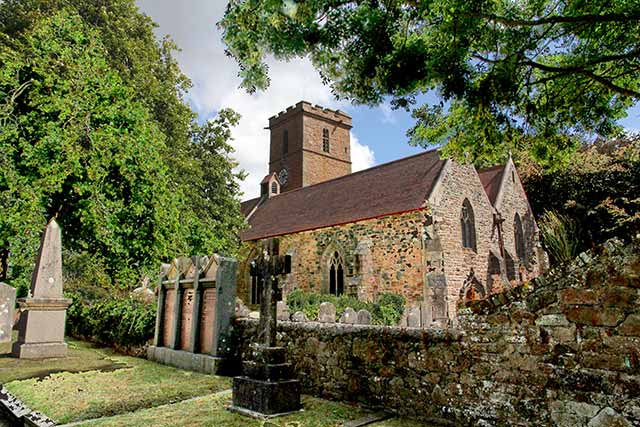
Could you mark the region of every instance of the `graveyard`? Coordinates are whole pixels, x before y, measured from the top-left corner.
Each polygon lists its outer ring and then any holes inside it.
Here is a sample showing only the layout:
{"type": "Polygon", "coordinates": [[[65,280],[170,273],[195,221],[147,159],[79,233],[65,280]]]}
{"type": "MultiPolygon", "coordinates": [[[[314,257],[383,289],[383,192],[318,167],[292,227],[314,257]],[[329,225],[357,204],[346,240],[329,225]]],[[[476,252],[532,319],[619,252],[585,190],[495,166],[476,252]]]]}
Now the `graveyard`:
{"type": "MultiPolygon", "coordinates": [[[[277,308],[275,297],[278,276],[290,272],[290,258],[277,255],[277,241],[270,241],[264,257],[256,260],[255,273],[264,281],[258,339],[251,346],[252,355],[241,362],[238,353],[238,337],[233,335],[233,319],[236,314],[235,281],[235,260],[216,256],[176,259],[160,276],[156,330],[153,345],[148,348],[148,360],[119,354],[111,348],[99,346],[64,335],[65,314],[70,301],[63,298],[61,232],[53,219],[44,230],[29,297],[18,300],[21,311],[16,331],[11,331],[14,317],[15,291],[6,285],[0,285],[5,307],[2,326],[3,338],[0,350],[0,426],[92,425],[103,426],[141,425],[168,426],[195,425],[262,426],[267,425],[282,426],[301,425],[318,427],[344,425],[411,426],[415,422],[396,418],[393,414],[353,403],[333,402],[310,396],[301,396],[301,387],[291,364],[285,362],[287,349],[276,346],[277,308]],[[24,351],[27,345],[36,348],[24,351]]],[[[335,323],[335,306],[331,312],[335,323]]]]}
{"type": "MultiPolygon", "coordinates": [[[[59,425],[124,426],[133,425],[178,426],[188,425],[199,426],[223,425],[234,426],[287,426],[300,425],[318,427],[333,426],[359,419],[364,419],[377,413],[352,404],[346,404],[305,396],[301,397],[304,411],[274,420],[269,424],[231,412],[227,409],[231,404],[231,379],[183,370],[116,353],[110,348],[97,348],[87,343],[68,338],[69,354],[67,358],[32,361],[25,361],[8,358],[8,345],[0,345],[0,381],[12,395],[17,396],[31,409],[45,414],[59,425]]],[[[379,427],[388,427],[422,425],[406,420],[391,419],[375,423],[379,427]]],[[[8,421],[0,414],[0,426],[8,421]]],[[[23,424],[5,424],[9,426],[23,424]]]]}
{"type": "Polygon", "coordinates": [[[640,1],[300,0],[0,0],[0,427],[145,426],[306,427],[640,427],[640,1]]]}

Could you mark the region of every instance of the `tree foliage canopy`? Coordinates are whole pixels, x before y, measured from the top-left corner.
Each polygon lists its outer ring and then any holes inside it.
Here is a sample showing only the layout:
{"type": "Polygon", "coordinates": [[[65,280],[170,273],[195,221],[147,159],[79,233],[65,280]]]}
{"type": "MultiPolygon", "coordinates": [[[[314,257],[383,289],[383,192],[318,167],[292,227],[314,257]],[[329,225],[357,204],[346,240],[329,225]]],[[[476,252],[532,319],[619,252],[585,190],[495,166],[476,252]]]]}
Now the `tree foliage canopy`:
{"type": "Polygon", "coordinates": [[[617,135],[622,129],[615,123],[640,96],[640,0],[585,1],[581,0],[420,0],[231,0],[220,26],[230,55],[239,63],[244,87],[250,91],[264,89],[269,83],[266,56],[272,54],[281,59],[308,55],[336,95],[358,103],[378,104],[388,95],[396,107],[414,108],[415,126],[407,133],[412,143],[428,146],[447,143],[449,153],[494,161],[508,150],[525,150],[541,161],[551,162],[574,147],[580,138],[617,135]],[[436,89],[444,102],[434,105],[415,105],[416,95],[436,89]]]}
{"type": "Polygon", "coordinates": [[[106,0],[97,2],[32,0],[0,2],[0,199],[0,254],[2,278],[24,286],[29,276],[41,233],[48,219],[56,216],[63,229],[64,248],[73,252],[86,254],[96,263],[103,265],[111,281],[125,286],[134,284],[140,273],[175,255],[233,251],[237,242],[236,231],[244,223],[239,211],[239,174],[234,172],[237,163],[231,158],[230,129],[240,118],[231,110],[222,110],[214,120],[200,125],[182,97],[189,84],[171,56],[173,45],[167,40],[158,42],[153,35],[153,22],[138,12],[133,0],[106,0]]]}

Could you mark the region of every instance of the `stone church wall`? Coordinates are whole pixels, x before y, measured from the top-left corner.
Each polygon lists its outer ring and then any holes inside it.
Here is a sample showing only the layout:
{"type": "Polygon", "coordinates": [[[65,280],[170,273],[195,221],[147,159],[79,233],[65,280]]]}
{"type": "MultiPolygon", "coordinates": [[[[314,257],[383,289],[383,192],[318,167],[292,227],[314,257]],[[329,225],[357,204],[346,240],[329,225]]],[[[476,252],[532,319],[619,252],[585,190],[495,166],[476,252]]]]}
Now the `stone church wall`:
{"type": "Polygon", "coordinates": [[[469,278],[473,273],[487,294],[488,266],[489,253],[491,249],[498,250],[498,241],[493,229],[493,208],[482,186],[474,167],[470,165],[461,165],[455,162],[449,162],[444,172],[440,185],[429,200],[432,207],[434,224],[428,230],[434,239],[439,239],[444,265],[442,269],[446,276],[449,317],[455,317],[456,309],[456,304],[460,297],[460,292],[469,278]],[[476,236],[476,250],[462,247],[461,215],[463,203],[465,199],[469,200],[473,210],[476,236]]]}
{"type": "Polygon", "coordinates": [[[504,185],[500,199],[496,201],[496,207],[504,221],[502,230],[505,252],[505,256],[511,256],[518,265],[516,269],[520,270],[523,279],[526,280],[538,275],[544,267],[545,259],[540,259],[543,255],[539,242],[539,234],[528,199],[519,177],[512,162],[510,160],[505,171],[504,185]],[[521,219],[524,233],[526,259],[522,260],[518,257],[516,246],[514,220],[517,213],[521,219]]]}
{"type": "MultiPolygon", "coordinates": [[[[460,310],[460,322],[456,329],[418,329],[283,322],[279,324],[278,345],[284,345],[303,385],[303,392],[331,399],[383,406],[404,415],[440,421],[459,426],[531,426],[592,427],[640,425],[640,256],[637,248],[633,251],[610,247],[597,262],[587,259],[588,264],[577,265],[545,280],[539,279],[484,300],[472,302],[460,310]]],[[[240,320],[235,324],[246,354],[249,342],[255,339],[256,321],[240,320]]]]}
{"type": "MultiPolygon", "coordinates": [[[[344,260],[345,278],[345,293],[350,293],[364,300],[372,300],[381,292],[393,292],[404,296],[408,302],[420,302],[423,297],[424,276],[422,242],[423,224],[428,211],[423,210],[394,215],[347,224],[292,234],[280,237],[280,253],[292,255],[292,272],[283,284],[285,294],[294,289],[299,289],[316,292],[322,292],[328,290],[328,265],[330,256],[337,251],[344,260]]],[[[250,279],[247,265],[240,271],[239,295],[244,300],[250,302],[250,279]]],[[[242,258],[249,259],[256,246],[256,242],[246,242],[242,258]]]]}

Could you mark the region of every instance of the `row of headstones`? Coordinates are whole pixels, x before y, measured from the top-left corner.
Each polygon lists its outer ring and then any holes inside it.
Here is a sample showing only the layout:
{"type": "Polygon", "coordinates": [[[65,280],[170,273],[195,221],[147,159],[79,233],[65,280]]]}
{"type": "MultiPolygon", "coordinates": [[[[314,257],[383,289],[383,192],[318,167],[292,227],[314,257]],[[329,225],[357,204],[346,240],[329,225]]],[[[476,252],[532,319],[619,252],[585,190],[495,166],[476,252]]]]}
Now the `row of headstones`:
{"type": "MultiPolygon", "coordinates": [[[[347,324],[370,325],[372,320],[371,313],[366,310],[362,309],[356,312],[353,308],[347,307],[338,320],[337,323],[347,324]]],[[[309,320],[303,312],[299,311],[291,315],[287,304],[280,300],[277,304],[277,317],[278,321],[308,322],[309,320]]],[[[323,323],[336,323],[336,308],[332,303],[326,302],[322,302],[319,307],[318,322],[323,323]]]]}

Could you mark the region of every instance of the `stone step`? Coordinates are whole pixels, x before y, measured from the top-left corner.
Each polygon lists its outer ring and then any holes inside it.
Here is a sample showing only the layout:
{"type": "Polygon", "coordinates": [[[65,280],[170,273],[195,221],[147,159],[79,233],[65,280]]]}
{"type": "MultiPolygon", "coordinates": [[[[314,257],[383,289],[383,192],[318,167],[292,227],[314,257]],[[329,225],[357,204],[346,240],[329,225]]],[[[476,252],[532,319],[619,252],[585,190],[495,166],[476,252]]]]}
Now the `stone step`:
{"type": "Polygon", "coordinates": [[[286,349],[283,347],[269,347],[256,345],[251,347],[251,359],[256,362],[266,364],[272,364],[272,365],[285,363],[286,353],[286,349]]]}
{"type": "Polygon", "coordinates": [[[233,403],[231,409],[257,418],[279,414],[289,413],[301,409],[300,393],[301,389],[300,383],[296,380],[292,380],[273,382],[254,379],[242,376],[243,377],[235,377],[233,383],[233,403]]]}
{"type": "Polygon", "coordinates": [[[243,375],[251,378],[268,381],[275,381],[293,379],[293,371],[290,363],[271,364],[267,364],[251,361],[243,362],[243,375]]]}

